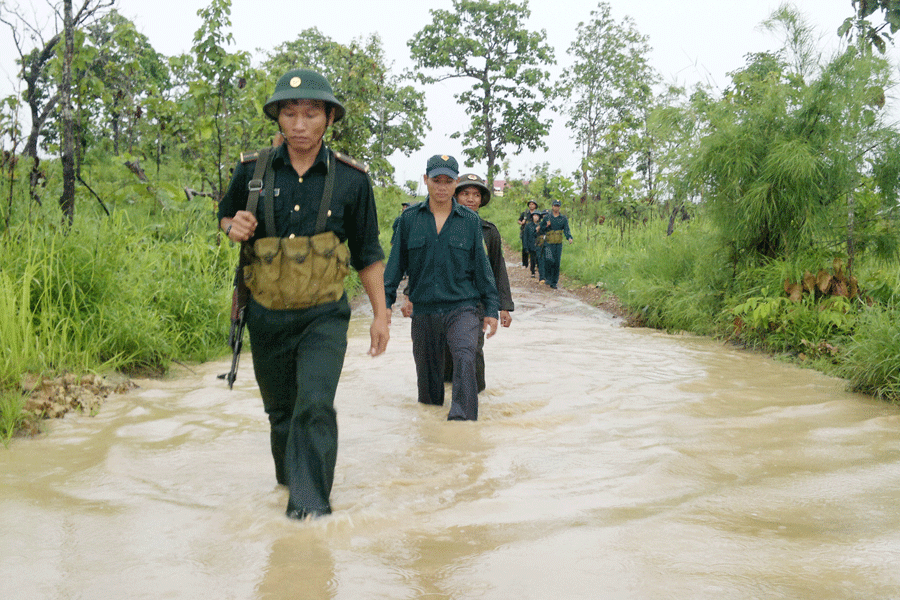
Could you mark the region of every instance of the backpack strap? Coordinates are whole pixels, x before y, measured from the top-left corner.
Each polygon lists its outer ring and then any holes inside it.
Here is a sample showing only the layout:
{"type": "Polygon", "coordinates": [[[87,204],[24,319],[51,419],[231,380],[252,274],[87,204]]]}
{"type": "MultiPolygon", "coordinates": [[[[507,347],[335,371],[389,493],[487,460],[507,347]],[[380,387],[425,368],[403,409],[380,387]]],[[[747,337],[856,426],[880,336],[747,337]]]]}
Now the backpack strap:
{"type": "Polygon", "coordinates": [[[241,158],[245,162],[245,155],[248,161],[255,159],[256,163],[252,179],[248,183],[248,187],[249,193],[246,208],[247,211],[256,216],[257,206],[260,193],[264,186],[263,181],[263,177],[266,172],[272,170],[268,168],[271,164],[272,159],[274,155],[273,148],[263,148],[257,152],[247,155],[242,153],[241,158]]]}
{"type": "Polygon", "coordinates": [[[276,237],[274,212],[275,194],[274,182],[275,174],[271,164],[276,153],[276,148],[268,147],[269,154],[266,163],[263,188],[266,190],[266,197],[267,201],[264,202],[264,209],[266,237],[276,237]]]}
{"type": "Polygon", "coordinates": [[[324,231],[327,218],[330,214],[330,208],[334,182],[336,166],[334,162],[334,154],[328,149],[326,163],[327,173],[322,196],[314,233],[318,234],[324,231]]]}

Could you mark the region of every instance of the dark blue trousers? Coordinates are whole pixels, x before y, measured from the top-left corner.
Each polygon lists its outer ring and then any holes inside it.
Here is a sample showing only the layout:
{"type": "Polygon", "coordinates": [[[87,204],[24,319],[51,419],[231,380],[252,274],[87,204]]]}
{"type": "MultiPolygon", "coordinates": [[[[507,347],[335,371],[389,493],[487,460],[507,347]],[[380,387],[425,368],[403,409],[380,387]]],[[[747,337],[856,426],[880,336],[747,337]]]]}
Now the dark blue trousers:
{"type": "Polygon", "coordinates": [[[444,405],[444,354],[445,346],[449,349],[453,364],[452,397],[448,420],[478,420],[478,392],[475,364],[481,321],[474,306],[466,306],[445,313],[419,314],[414,311],[411,326],[414,359],[417,373],[418,401],[425,404],[444,405]]]}
{"type": "Polygon", "coordinates": [[[560,273],[560,267],[562,251],[562,244],[545,244],[546,253],[545,264],[545,269],[546,275],[544,278],[547,285],[554,286],[558,284],[560,273]]]}

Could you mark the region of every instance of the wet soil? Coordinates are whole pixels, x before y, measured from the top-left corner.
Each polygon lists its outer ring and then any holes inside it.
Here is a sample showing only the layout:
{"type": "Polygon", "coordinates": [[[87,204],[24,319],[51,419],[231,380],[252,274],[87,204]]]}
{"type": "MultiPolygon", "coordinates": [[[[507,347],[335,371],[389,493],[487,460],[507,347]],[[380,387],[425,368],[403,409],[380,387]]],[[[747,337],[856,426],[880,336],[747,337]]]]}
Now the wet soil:
{"type": "Polygon", "coordinates": [[[77,375],[68,373],[54,378],[27,375],[22,382],[22,393],[27,396],[23,409],[24,420],[18,435],[35,435],[41,432],[41,423],[44,419],[61,418],[73,411],[83,414],[94,415],[110,394],[123,393],[137,387],[132,381],[125,379],[114,381],[92,374],[77,375]]]}

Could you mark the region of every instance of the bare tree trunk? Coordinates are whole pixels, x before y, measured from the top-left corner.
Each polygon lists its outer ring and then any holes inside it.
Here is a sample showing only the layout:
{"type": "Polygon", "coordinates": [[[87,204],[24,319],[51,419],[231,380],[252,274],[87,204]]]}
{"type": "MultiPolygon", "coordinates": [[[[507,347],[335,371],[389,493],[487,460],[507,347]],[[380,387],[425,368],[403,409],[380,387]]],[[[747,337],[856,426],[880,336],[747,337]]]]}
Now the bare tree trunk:
{"type": "Polygon", "coordinates": [[[74,27],[72,7],[72,0],[63,0],[65,48],[60,89],[62,126],[63,132],[62,164],[63,172],[63,190],[59,203],[65,221],[70,227],[74,221],[75,199],[75,174],[74,119],[71,96],[72,78],[72,66],[74,50],[74,27]]]}
{"type": "Polygon", "coordinates": [[[855,199],[854,186],[848,195],[848,213],[847,236],[847,251],[848,255],[847,268],[847,274],[848,278],[853,276],[853,272],[855,253],[855,199]]]}

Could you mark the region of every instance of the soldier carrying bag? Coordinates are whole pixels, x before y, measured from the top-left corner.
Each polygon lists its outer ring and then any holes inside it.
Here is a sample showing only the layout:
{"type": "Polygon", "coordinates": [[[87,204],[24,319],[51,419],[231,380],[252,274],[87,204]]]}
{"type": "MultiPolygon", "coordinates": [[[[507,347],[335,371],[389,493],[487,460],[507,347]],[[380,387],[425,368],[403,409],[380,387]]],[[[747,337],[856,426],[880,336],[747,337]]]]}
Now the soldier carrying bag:
{"type": "Polygon", "coordinates": [[[561,230],[551,230],[546,233],[546,244],[562,244],[564,237],[564,232],[561,230]]]}
{"type": "Polygon", "coordinates": [[[255,215],[260,191],[266,188],[268,201],[264,202],[266,237],[258,239],[252,245],[245,243],[241,247],[244,281],[255,301],[267,308],[277,310],[306,308],[339,300],[344,294],[343,280],[349,273],[350,253],[346,244],[342,243],[334,232],[324,230],[329,215],[334,181],[334,156],[328,151],[327,175],[318,214],[314,236],[274,237],[274,174],[270,164],[276,148],[267,148],[260,151],[253,179],[249,183],[247,210],[255,215]],[[260,178],[262,167],[265,181],[260,178]]]}

